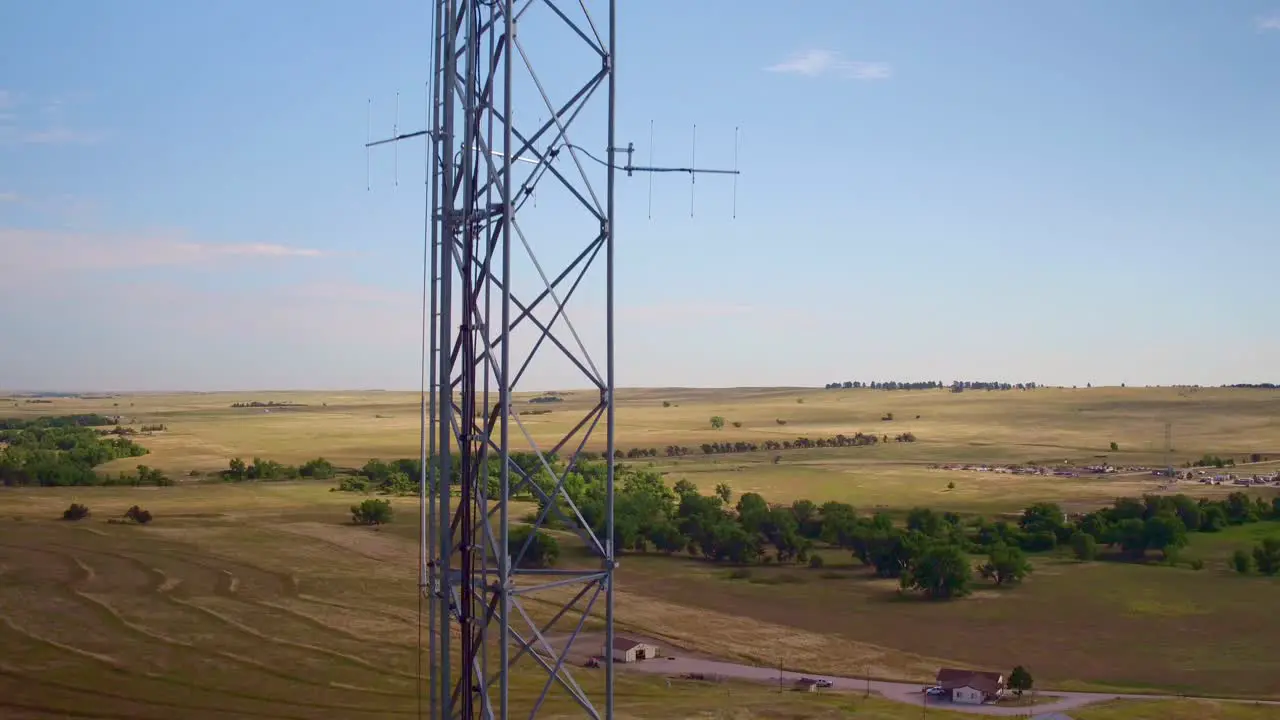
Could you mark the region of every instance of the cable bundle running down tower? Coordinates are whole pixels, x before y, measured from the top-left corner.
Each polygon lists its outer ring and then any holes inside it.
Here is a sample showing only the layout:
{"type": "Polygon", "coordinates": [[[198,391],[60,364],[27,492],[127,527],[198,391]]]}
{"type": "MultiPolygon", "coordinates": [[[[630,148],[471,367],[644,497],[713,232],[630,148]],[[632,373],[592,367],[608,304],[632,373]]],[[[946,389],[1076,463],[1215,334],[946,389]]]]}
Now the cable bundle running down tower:
{"type": "Polygon", "coordinates": [[[734,170],[631,166],[632,147],[618,148],[614,139],[616,0],[581,1],[568,10],[553,0],[434,0],[431,129],[401,134],[397,123],[391,138],[366,143],[366,148],[421,136],[430,140],[428,242],[424,266],[420,604],[428,605],[428,706],[431,718],[506,718],[514,714],[536,716],[553,690],[565,694],[591,718],[613,718],[614,456],[614,196],[616,171],[739,174],[734,170]],[[555,354],[578,375],[569,386],[590,388],[588,402],[564,402],[558,417],[577,412],[563,436],[538,436],[513,408],[513,394],[537,357],[555,354]],[[575,530],[592,559],[569,569],[526,567],[537,530],[553,523],[575,530]],[[564,488],[588,446],[604,453],[604,494],[589,523],[564,488]],[[603,689],[588,694],[570,669],[569,656],[602,656],[603,689]],[[508,498],[530,494],[539,504],[528,535],[513,533],[508,498]],[[541,48],[581,76],[546,84],[531,59],[541,48]],[[510,704],[510,668],[520,663],[520,678],[541,677],[535,697],[517,707],[510,704]],[[526,224],[516,217],[535,192],[559,196],[560,206],[547,202],[526,224]],[[585,287],[591,323],[574,323],[567,306],[585,287]],[[516,26],[558,36],[539,49],[522,43],[516,26]],[[603,630],[584,636],[587,618],[603,615],[603,630]],[[547,119],[527,124],[515,104],[547,119]],[[588,351],[591,338],[603,345],[603,358],[588,351]],[[616,152],[627,152],[627,165],[616,164],[616,152]],[[577,49],[583,62],[564,62],[577,49]],[[511,447],[530,449],[514,460],[511,447]],[[603,159],[592,153],[586,147],[603,148],[603,159]]]}

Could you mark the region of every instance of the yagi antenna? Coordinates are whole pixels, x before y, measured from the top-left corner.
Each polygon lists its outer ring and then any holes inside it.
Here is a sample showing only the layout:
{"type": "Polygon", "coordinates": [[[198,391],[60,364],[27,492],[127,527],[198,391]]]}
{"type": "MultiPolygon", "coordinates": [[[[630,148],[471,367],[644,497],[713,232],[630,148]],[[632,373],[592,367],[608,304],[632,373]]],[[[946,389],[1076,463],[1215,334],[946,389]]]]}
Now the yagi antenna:
{"type": "Polygon", "coordinates": [[[732,218],[736,220],[736,201],[738,178],[739,134],[739,127],[735,127],[734,138],[734,165],[733,188],[732,199],[733,197],[732,212],[732,218]]]}
{"type": "MultiPolygon", "coordinates": [[[[693,124],[691,163],[688,167],[654,165],[654,121],[650,120],[650,133],[649,165],[637,165],[633,163],[635,147],[633,142],[624,147],[610,148],[616,153],[626,153],[626,164],[610,164],[583,147],[561,140],[558,145],[553,144],[546,149],[541,158],[520,156],[511,158],[512,161],[539,166],[553,162],[558,158],[560,148],[570,148],[582,152],[586,157],[600,165],[622,171],[629,177],[637,173],[649,173],[649,191],[648,214],[652,220],[652,201],[653,175],[660,173],[688,173],[690,177],[690,217],[694,217],[696,176],[700,174],[733,176],[733,218],[736,218],[737,176],[741,175],[738,165],[739,157],[738,139],[740,130],[735,126],[734,143],[734,164],[732,169],[696,167],[697,126],[693,124]]],[[[437,133],[431,130],[421,130],[404,133],[400,132],[398,119],[399,109],[399,91],[395,98],[395,113],[391,137],[375,140],[370,139],[371,127],[372,98],[367,101],[366,164],[366,190],[371,189],[370,170],[370,153],[372,148],[386,144],[397,145],[401,141],[419,137],[427,137],[434,140],[437,133]]],[[[394,156],[395,185],[398,186],[398,151],[394,156]]],[[[507,156],[499,150],[488,150],[486,154],[501,158],[507,156]]],[[[535,209],[537,206],[537,191],[531,193],[535,209]]],[[[472,147],[462,147],[461,151],[472,151],[472,147]]]]}
{"type": "MultiPolygon", "coordinates": [[[[394,186],[398,187],[398,143],[393,146],[393,178],[394,186]]],[[[399,91],[395,92],[395,109],[393,121],[393,136],[397,136],[398,134],[399,91]]]]}
{"type": "Polygon", "coordinates": [[[370,97],[367,101],[367,117],[366,143],[365,147],[366,151],[366,190],[370,192],[371,188],[370,158],[371,154],[369,144],[372,140],[371,133],[371,116],[372,100],[370,97]]]}
{"type": "MultiPolygon", "coordinates": [[[[652,220],[653,174],[649,174],[648,193],[648,219],[652,220]]],[[[649,164],[653,166],[654,148],[654,122],[651,118],[650,127],[649,152],[649,164]]]]}
{"type": "MultiPolygon", "coordinates": [[[[696,173],[690,172],[690,179],[691,183],[690,190],[690,218],[694,217],[694,202],[696,179],[696,173]]],[[[697,127],[695,123],[692,128],[691,166],[696,167],[697,127]]]]}

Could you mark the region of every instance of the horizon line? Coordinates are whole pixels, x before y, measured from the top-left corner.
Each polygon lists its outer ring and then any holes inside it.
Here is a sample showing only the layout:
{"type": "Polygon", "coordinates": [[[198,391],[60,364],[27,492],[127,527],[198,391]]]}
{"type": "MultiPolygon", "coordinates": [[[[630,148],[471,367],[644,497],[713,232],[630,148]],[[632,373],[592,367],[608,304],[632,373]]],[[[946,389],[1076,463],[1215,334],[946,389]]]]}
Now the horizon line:
{"type": "MultiPolygon", "coordinates": [[[[423,394],[419,388],[390,389],[386,388],[318,388],[252,388],[205,390],[190,389],[144,390],[114,389],[73,390],[63,389],[0,389],[0,397],[81,396],[89,395],[110,396],[174,395],[216,395],[254,393],[273,393],[296,394],[310,393],[363,394],[381,393],[394,394],[423,394]]],[[[615,387],[617,391],[635,390],[708,391],[755,390],[797,391],[828,390],[879,390],[868,386],[831,388],[821,385],[747,385],[725,386],[631,385],[615,387]]],[[[1073,385],[1034,383],[1036,389],[1148,389],[1211,388],[1224,389],[1275,386],[1280,390],[1280,383],[1264,382],[1207,384],[1185,383],[1157,384],[1095,384],[1073,385]]],[[[587,387],[517,390],[516,395],[556,393],[598,393],[599,388],[587,387]]],[[[952,384],[944,384],[930,389],[950,391],[952,384]]],[[[956,382],[1006,382],[990,380],[986,381],[951,381],[956,382]]],[[[909,392],[920,392],[928,389],[903,389],[909,392]]],[[[1012,386],[1029,383],[1008,382],[1012,386]]],[[[873,381],[878,382],[915,382],[911,381],[873,381]]]]}

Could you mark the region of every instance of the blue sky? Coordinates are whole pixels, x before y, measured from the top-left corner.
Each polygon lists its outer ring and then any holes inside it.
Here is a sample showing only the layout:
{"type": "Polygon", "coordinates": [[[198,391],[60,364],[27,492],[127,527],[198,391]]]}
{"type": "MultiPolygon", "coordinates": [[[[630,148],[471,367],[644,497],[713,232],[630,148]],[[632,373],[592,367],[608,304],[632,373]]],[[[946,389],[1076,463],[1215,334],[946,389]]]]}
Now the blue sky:
{"type": "MultiPolygon", "coordinates": [[[[740,128],[737,215],[731,181],[700,178],[692,218],[688,178],[624,178],[618,193],[618,385],[802,385],[849,379],[992,379],[1070,384],[1276,381],[1280,344],[1276,270],[1280,252],[1280,2],[1165,0],[1073,3],[623,0],[620,14],[618,140],[637,143],[637,162],[649,161],[651,123],[656,164],[687,164],[696,122],[699,165],[732,166],[735,127],[740,128]]],[[[368,117],[377,136],[390,133],[398,91],[401,129],[423,125],[428,68],[429,2],[312,0],[92,3],[4,3],[0,16],[0,387],[62,389],[410,388],[417,386],[424,148],[412,142],[365,157],[368,117]]],[[[553,95],[593,70],[533,20],[521,37],[553,95]]],[[[527,213],[532,244],[552,256],[574,245],[564,208],[549,199],[527,213]]],[[[599,286],[570,315],[599,363],[599,286]]],[[[524,389],[583,385],[563,362],[531,369],[524,389]]],[[[523,94],[517,106],[537,116],[536,96],[523,94]]]]}

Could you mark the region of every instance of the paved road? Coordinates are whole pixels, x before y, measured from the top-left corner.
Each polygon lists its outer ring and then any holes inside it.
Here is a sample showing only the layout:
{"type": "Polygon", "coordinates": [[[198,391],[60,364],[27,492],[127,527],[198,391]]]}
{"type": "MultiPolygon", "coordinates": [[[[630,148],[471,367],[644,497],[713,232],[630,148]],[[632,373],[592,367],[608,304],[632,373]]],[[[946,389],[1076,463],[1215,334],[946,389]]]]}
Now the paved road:
{"type": "MultiPolygon", "coordinates": [[[[1140,695],[1046,691],[1046,696],[1033,707],[1002,707],[998,705],[985,705],[977,706],[958,704],[935,698],[928,698],[928,707],[986,715],[1026,717],[1055,712],[1064,712],[1087,705],[1117,699],[1167,699],[1174,696],[1140,695]]],[[[779,679],[779,669],[684,657],[670,659],[654,659],[623,666],[626,670],[671,675],[697,673],[744,680],[777,683],[779,679]]],[[[923,700],[920,684],[877,681],[870,682],[871,690],[890,700],[921,705],[923,700]]],[[[832,689],[848,691],[865,691],[867,680],[783,671],[783,681],[789,683],[802,677],[826,680],[832,682],[832,689]]]]}

